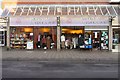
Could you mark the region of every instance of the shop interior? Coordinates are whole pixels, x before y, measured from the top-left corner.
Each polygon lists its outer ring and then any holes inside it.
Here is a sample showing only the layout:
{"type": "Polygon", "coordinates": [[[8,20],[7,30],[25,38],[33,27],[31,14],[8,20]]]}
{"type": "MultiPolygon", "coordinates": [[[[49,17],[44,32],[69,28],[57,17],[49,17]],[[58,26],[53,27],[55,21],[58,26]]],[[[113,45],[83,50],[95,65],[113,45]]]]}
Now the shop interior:
{"type": "Polygon", "coordinates": [[[34,48],[37,49],[42,49],[40,48],[44,49],[42,48],[47,49],[56,49],[57,48],[56,44],[57,46],[57,36],[56,27],[35,27],[34,30],[34,36],[35,34],[34,39],[34,45],[35,43],[34,48]]]}
{"type": "Polygon", "coordinates": [[[62,27],[61,30],[62,31],[61,38],[61,47],[62,49],[66,48],[67,49],[78,49],[76,48],[80,49],[78,48],[82,49],[81,48],[85,49],[100,50],[104,50],[108,49],[108,33],[107,29],[106,31],[99,30],[93,31],[95,30],[84,30],[84,27],[62,27]]]}
{"type": "Polygon", "coordinates": [[[57,41],[56,37],[57,39],[56,34],[56,28],[54,27],[11,27],[10,40],[10,44],[11,48],[27,49],[40,49],[47,48],[45,49],[49,48],[48,49],[56,48],[56,39],[57,41]],[[43,42],[43,40],[44,41],[44,45],[43,42]],[[44,36],[44,40],[43,39],[44,36]]]}
{"type": "Polygon", "coordinates": [[[120,28],[115,29],[114,27],[113,32],[113,49],[118,49],[118,45],[120,44],[120,28]]]}
{"type": "MultiPolygon", "coordinates": [[[[10,32],[10,46],[11,48],[28,49],[56,49],[57,47],[57,32],[56,27],[11,27],[10,32]]],[[[94,31],[84,30],[84,27],[77,27],[73,26],[75,27],[62,27],[61,30],[61,44],[60,44],[62,49],[77,49],[81,48],[88,49],[96,49],[94,50],[108,49],[108,31],[94,31]]]]}
{"type": "Polygon", "coordinates": [[[10,47],[13,48],[26,49],[33,49],[33,28],[31,27],[11,27],[10,32],[10,47]]]}
{"type": "Polygon", "coordinates": [[[88,45],[87,48],[92,48],[94,50],[99,50],[108,49],[108,31],[101,31],[97,30],[95,31],[91,30],[93,31],[85,31],[85,45],[88,45]],[[87,35],[86,36],[86,34],[87,34],[87,35]]]}
{"type": "Polygon", "coordinates": [[[84,29],[83,27],[77,26],[69,26],[71,27],[66,26],[61,28],[61,34],[62,32],[61,37],[61,48],[64,49],[62,48],[71,49],[75,49],[79,48],[79,44],[83,44],[85,42],[83,41],[84,40],[79,41],[80,36],[83,40],[84,29]]]}

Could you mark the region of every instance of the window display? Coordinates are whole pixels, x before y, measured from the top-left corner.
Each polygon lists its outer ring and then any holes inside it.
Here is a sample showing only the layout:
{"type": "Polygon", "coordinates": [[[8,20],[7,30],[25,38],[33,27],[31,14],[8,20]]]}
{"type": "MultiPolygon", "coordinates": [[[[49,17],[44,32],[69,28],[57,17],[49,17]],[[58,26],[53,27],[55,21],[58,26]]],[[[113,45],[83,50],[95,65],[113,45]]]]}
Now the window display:
{"type": "Polygon", "coordinates": [[[91,49],[92,47],[92,36],[91,31],[85,31],[84,40],[85,38],[84,42],[85,44],[85,48],[91,49]]]}
{"type": "Polygon", "coordinates": [[[108,43],[109,45],[108,40],[108,32],[106,31],[101,31],[101,49],[108,49],[108,43]]]}
{"type": "Polygon", "coordinates": [[[100,48],[100,31],[93,31],[92,35],[93,34],[92,38],[93,40],[93,48],[97,49],[98,51],[100,48]]]}
{"type": "Polygon", "coordinates": [[[81,33],[78,38],[78,43],[80,48],[85,48],[84,43],[84,37],[81,33]]]}
{"type": "Polygon", "coordinates": [[[84,27],[80,26],[62,26],[61,29],[61,49],[63,47],[64,48],[65,47],[67,49],[74,49],[83,48],[84,42],[84,27]],[[63,40],[63,34],[65,36],[65,40],[63,40]],[[64,45],[65,45],[65,46],[64,47],[64,45]]]}
{"type": "Polygon", "coordinates": [[[120,29],[113,29],[113,42],[114,46],[115,44],[119,44],[120,42],[120,29]]]}
{"type": "Polygon", "coordinates": [[[33,48],[42,49],[53,49],[57,48],[56,44],[57,46],[57,37],[56,33],[57,35],[56,29],[58,28],[54,27],[37,27],[39,28],[34,28],[34,43],[36,47],[33,48]]]}
{"type": "Polygon", "coordinates": [[[113,28],[113,44],[112,48],[113,50],[111,51],[115,52],[118,52],[118,49],[120,45],[120,28],[116,29],[113,28]]]}
{"type": "MultiPolygon", "coordinates": [[[[29,42],[33,42],[33,37],[32,33],[33,35],[32,31],[25,31],[25,29],[23,28],[11,28],[10,41],[10,47],[13,48],[27,49],[33,49],[31,45],[31,48],[28,48],[27,44],[28,46],[28,42],[31,43],[29,42]]],[[[31,30],[32,30],[32,29],[31,28],[31,30]]],[[[30,47],[30,46],[29,45],[29,47],[30,47]]]]}

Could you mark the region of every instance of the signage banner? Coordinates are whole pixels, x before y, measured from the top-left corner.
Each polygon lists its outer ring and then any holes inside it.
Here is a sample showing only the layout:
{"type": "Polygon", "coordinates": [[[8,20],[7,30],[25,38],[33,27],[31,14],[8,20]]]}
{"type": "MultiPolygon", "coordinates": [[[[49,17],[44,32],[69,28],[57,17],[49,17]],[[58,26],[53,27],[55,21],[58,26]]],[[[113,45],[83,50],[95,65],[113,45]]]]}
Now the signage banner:
{"type": "Polygon", "coordinates": [[[109,17],[107,16],[76,16],[78,15],[74,16],[68,15],[70,16],[62,16],[60,17],[61,23],[60,25],[63,26],[109,26],[109,17]]]}
{"type": "Polygon", "coordinates": [[[28,41],[27,44],[27,49],[33,49],[33,41],[28,41]]]}
{"type": "MultiPolygon", "coordinates": [[[[109,20],[108,16],[83,16],[73,15],[75,16],[70,15],[68,16],[60,16],[60,26],[109,26],[109,20]]],[[[10,17],[10,26],[57,26],[57,16],[12,16],[14,17],[10,17]]]]}
{"type": "Polygon", "coordinates": [[[57,18],[54,16],[12,16],[14,17],[10,17],[10,26],[57,26],[57,18]]]}

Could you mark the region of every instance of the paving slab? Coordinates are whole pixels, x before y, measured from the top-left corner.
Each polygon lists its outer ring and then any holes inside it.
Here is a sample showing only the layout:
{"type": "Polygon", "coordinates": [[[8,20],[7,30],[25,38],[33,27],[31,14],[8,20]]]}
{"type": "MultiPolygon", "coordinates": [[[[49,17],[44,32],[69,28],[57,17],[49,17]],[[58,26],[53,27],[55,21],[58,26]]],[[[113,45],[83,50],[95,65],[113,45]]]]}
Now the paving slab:
{"type": "Polygon", "coordinates": [[[117,63],[118,61],[118,54],[120,54],[116,52],[104,51],[88,51],[87,49],[87,51],[75,49],[76,50],[63,50],[59,51],[53,50],[45,50],[47,51],[41,50],[15,50],[15,49],[7,51],[3,49],[2,52],[2,60],[37,60],[46,61],[44,60],[51,61],[73,61],[88,62],[110,62],[117,63]]]}

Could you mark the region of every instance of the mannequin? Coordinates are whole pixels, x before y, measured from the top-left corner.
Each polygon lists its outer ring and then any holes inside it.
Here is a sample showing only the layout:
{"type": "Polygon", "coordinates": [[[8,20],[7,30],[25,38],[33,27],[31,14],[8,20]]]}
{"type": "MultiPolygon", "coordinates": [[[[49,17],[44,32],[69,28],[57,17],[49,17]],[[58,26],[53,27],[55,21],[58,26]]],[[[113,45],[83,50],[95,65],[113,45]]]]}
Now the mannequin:
{"type": "Polygon", "coordinates": [[[61,37],[61,47],[64,48],[65,48],[65,36],[63,34],[61,37]]]}
{"type": "Polygon", "coordinates": [[[50,49],[51,37],[49,35],[46,40],[47,44],[47,48],[50,49]]]}
{"type": "Polygon", "coordinates": [[[84,40],[82,36],[83,35],[79,35],[79,37],[78,42],[79,46],[83,46],[84,44],[84,40]]]}
{"type": "Polygon", "coordinates": [[[41,46],[41,34],[39,32],[38,39],[37,48],[40,48],[41,46]]]}
{"type": "Polygon", "coordinates": [[[72,41],[74,46],[74,50],[76,47],[76,38],[74,37],[73,36],[72,41]]]}

